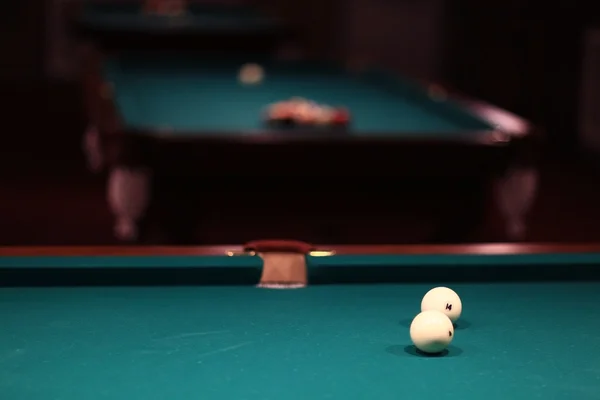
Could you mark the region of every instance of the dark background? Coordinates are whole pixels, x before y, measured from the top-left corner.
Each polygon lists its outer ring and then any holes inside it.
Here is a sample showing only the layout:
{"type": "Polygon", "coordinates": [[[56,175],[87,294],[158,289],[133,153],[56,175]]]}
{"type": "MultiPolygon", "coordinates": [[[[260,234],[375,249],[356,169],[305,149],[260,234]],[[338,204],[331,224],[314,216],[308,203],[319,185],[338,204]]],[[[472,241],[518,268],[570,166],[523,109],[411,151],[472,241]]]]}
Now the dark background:
{"type": "MultiPolygon", "coordinates": [[[[301,32],[300,43],[308,54],[324,58],[376,62],[418,78],[445,82],[463,92],[517,113],[544,128],[548,139],[542,165],[542,186],[532,218],[531,241],[595,241],[600,239],[600,193],[595,158],[578,140],[584,35],[587,29],[600,26],[600,3],[573,0],[555,2],[492,0],[347,0],[260,0],[261,7],[280,15],[301,32]]],[[[52,0],[21,0],[4,4],[0,19],[4,32],[0,37],[0,90],[4,104],[1,109],[2,143],[0,147],[0,244],[101,244],[113,242],[111,231],[112,219],[103,198],[105,177],[93,175],[86,170],[81,148],[81,136],[86,125],[76,80],[49,75],[49,55],[53,39],[49,32],[52,0]]]]}

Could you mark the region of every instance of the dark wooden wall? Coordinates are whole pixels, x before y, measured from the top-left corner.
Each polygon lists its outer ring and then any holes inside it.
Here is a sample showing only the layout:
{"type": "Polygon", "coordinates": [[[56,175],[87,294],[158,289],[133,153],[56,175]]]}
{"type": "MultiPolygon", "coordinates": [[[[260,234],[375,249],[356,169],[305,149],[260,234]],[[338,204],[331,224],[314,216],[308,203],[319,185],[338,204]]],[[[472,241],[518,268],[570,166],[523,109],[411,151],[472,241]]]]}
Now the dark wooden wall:
{"type": "MultiPolygon", "coordinates": [[[[6,3],[0,16],[3,33],[0,38],[0,93],[10,100],[2,110],[4,139],[0,154],[0,244],[104,244],[112,241],[111,220],[104,197],[104,176],[92,177],[85,169],[80,142],[85,123],[77,88],[60,83],[52,84],[44,81],[45,0],[14,0],[6,3]]],[[[436,58],[444,79],[466,92],[515,111],[547,127],[552,140],[563,148],[576,143],[576,116],[580,68],[581,36],[585,25],[599,23],[600,5],[577,0],[544,3],[541,9],[528,0],[446,0],[441,41],[443,54],[436,58]]],[[[543,170],[541,199],[536,216],[537,240],[591,241],[600,238],[597,221],[599,196],[594,190],[597,176],[589,176],[589,169],[569,169],[551,159],[551,170],[543,170]]],[[[256,0],[288,20],[302,32],[301,40],[310,55],[339,59],[353,45],[343,35],[349,28],[344,22],[344,13],[350,0],[256,0]]]]}
{"type": "Polygon", "coordinates": [[[2,26],[2,34],[0,40],[0,83],[17,79],[24,81],[38,80],[42,79],[44,71],[44,36],[45,0],[20,0],[3,2],[3,8],[0,14],[0,26],[2,26]]]}
{"type": "Polygon", "coordinates": [[[305,49],[308,56],[320,57],[334,59],[340,56],[339,52],[338,39],[339,32],[343,30],[343,19],[340,15],[340,10],[343,10],[344,2],[340,0],[311,0],[293,1],[271,0],[254,0],[253,2],[281,17],[293,27],[291,28],[298,32],[299,43],[305,49]]]}
{"type": "Polygon", "coordinates": [[[474,0],[457,0],[448,3],[447,25],[448,39],[445,50],[446,78],[470,94],[483,98],[520,114],[543,126],[546,130],[549,141],[567,149],[575,149],[577,144],[577,117],[583,34],[586,27],[599,23],[600,3],[578,1],[546,2],[499,0],[478,1],[474,0]]]}

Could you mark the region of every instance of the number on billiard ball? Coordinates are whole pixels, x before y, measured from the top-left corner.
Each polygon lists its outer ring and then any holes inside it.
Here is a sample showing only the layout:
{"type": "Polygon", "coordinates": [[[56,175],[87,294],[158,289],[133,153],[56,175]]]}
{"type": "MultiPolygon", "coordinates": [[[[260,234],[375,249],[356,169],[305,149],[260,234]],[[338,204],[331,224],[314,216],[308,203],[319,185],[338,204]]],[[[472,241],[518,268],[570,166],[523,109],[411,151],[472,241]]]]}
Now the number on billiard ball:
{"type": "Polygon", "coordinates": [[[446,287],[436,287],[427,292],[423,298],[421,304],[421,311],[425,311],[434,310],[439,311],[445,314],[450,318],[452,322],[456,322],[460,318],[462,311],[462,303],[458,294],[451,289],[446,287]]]}
{"type": "Polygon", "coordinates": [[[446,315],[439,311],[426,311],[417,315],[413,320],[410,326],[410,336],[413,343],[417,349],[425,353],[435,354],[441,352],[446,349],[453,339],[454,328],[451,320],[446,315]]]}

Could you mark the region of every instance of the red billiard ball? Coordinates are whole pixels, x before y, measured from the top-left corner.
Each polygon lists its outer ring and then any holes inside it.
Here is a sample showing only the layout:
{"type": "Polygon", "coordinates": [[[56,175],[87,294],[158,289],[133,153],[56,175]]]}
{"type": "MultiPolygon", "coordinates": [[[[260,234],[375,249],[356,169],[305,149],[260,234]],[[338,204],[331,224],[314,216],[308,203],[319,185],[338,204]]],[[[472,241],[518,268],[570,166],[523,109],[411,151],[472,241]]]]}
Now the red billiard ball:
{"type": "Polygon", "coordinates": [[[344,108],[339,108],[334,111],[333,119],[332,117],[332,123],[335,125],[347,125],[350,121],[350,114],[348,110],[344,108]]]}

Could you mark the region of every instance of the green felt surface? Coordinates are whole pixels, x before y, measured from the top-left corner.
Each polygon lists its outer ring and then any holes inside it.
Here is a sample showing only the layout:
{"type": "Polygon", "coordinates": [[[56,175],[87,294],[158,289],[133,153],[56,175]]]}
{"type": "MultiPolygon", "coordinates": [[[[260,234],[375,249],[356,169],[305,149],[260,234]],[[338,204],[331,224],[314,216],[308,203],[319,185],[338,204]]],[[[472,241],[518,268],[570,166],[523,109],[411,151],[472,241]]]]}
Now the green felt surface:
{"type": "Polygon", "coordinates": [[[352,74],[333,66],[304,63],[279,62],[263,63],[267,77],[261,85],[249,86],[241,84],[238,79],[239,68],[246,62],[259,60],[217,60],[209,58],[175,56],[171,58],[136,55],[109,60],[105,66],[105,78],[114,85],[115,101],[126,126],[138,129],[158,129],[166,134],[179,135],[217,134],[228,135],[252,135],[264,131],[263,112],[268,104],[296,97],[303,97],[324,104],[348,107],[352,115],[352,135],[452,135],[470,133],[475,134],[491,129],[490,125],[454,103],[431,99],[424,89],[381,73],[352,74]]]}
{"type": "Polygon", "coordinates": [[[428,358],[417,355],[411,347],[408,328],[412,317],[418,312],[421,296],[437,282],[426,285],[353,285],[314,286],[303,290],[273,291],[244,287],[67,288],[0,289],[0,391],[2,399],[23,400],[228,399],[264,400],[375,399],[382,400],[415,399],[529,400],[534,399],[596,399],[600,390],[600,327],[596,304],[600,284],[462,284],[452,286],[461,296],[465,307],[451,347],[444,357],[428,358]]]}
{"type": "Polygon", "coordinates": [[[79,17],[79,24],[89,29],[114,30],[125,32],[169,33],[174,32],[204,32],[208,33],[229,32],[249,33],[273,30],[278,27],[277,21],[267,17],[248,7],[226,7],[213,5],[191,4],[183,14],[172,16],[149,15],[143,12],[141,4],[137,2],[107,2],[89,1],[84,4],[83,11],[79,17]]]}

